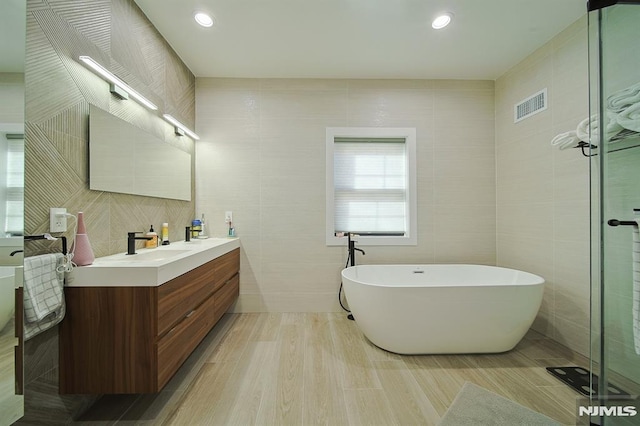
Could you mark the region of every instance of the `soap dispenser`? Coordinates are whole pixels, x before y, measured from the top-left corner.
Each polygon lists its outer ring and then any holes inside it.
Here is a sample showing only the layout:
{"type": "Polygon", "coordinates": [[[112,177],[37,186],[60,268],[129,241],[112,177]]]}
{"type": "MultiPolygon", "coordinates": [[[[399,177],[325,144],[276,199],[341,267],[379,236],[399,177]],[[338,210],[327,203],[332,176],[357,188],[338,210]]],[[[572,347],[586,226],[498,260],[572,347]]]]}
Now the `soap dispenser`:
{"type": "Polygon", "coordinates": [[[162,245],[169,245],[170,243],[169,238],[169,234],[168,223],[163,223],[162,226],[161,234],[162,240],[162,245]]]}
{"type": "Polygon", "coordinates": [[[145,248],[156,248],[158,245],[158,234],[154,231],[153,226],[152,224],[148,233],[147,231],[146,237],[151,237],[151,239],[150,240],[146,240],[145,244],[145,248]]]}

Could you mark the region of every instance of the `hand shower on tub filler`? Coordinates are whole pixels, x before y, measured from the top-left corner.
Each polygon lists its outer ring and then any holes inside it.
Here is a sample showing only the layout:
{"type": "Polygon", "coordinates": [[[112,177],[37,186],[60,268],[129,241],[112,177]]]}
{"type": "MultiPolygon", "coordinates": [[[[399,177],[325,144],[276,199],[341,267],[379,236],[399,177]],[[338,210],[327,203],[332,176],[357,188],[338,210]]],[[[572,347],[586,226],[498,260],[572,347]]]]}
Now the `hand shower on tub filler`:
{"type": "Polygon", "coordinates": [[[363,255],[367,254],[363,250],[355,247],[355,243],[358,241],[359,235],[357,234],[349,233],[347,234],[348,238],[348,265],[350,262],[350,266],[355,266],[355,251],[359,251],[363,255]]]}

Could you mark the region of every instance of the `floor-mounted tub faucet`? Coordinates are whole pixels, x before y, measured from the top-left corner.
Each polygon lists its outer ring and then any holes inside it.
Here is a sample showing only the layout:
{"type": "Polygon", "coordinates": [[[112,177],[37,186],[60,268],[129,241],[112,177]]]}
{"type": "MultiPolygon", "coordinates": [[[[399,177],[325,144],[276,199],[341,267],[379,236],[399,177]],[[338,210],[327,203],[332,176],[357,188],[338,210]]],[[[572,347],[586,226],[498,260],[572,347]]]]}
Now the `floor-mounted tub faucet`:
{"type": "Polygon", "coordinates": [[[358,236],[357,234],[348,233],[348,246],[349,256],[350,266],[355,266],[355,251],[361,252],[363,256],[364,255],[366,254],[364,250],[355,247],[355,244],[357,240],[358,236]]]}

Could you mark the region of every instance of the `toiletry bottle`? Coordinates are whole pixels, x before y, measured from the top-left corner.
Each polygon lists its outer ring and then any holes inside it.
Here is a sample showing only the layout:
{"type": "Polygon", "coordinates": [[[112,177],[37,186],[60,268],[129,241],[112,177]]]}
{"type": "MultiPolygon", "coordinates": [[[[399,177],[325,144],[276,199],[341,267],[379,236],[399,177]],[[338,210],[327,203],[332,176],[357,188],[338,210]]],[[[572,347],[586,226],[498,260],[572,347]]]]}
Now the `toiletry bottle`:
{"type": "Polygon", "coordinates": [[[169,234],[168,223],[163,223],[162,226],[161,237],[162,235],[162,245],[169,245],[170,243],[169,238],[169,234]]]}
{"type": "Polygon", "coordinates": [[[145,248],[156,248],[158,245],[158,235],[154,230],[152,224],[148,233],[147,231],[146,237],[150,237],[153,239],[147,240],[145,242],[145,248]]]}
{"type": "Polygon", "coordinates": [[[201,221],[201,229],[199,238],[206,238],[205,225],[205,219],[204,214],[202,214],[201,221]]]}
{"type": "Polygon", "coordinates": [[[196,239],[200,237],[199,236],[201,231],[201,221],[198,219],[194,219],[192,222],[191,230],[192,234],[192,238],[196,239]]]}

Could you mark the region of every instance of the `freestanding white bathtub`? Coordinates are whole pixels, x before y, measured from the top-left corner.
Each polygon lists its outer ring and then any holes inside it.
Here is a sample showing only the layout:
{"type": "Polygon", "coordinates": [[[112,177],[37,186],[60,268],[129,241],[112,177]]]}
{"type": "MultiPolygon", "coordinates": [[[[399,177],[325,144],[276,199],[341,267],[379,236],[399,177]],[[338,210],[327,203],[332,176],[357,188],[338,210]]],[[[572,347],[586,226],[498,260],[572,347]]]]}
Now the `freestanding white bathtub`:
{"type": "Polygon", "coordinates": [[[344,269],[342,273],[345,296],[357,324],[368,339],[378,347],[400,354],[430,354],[497,353],[511,350],[523,337],[535,318],[543,298],[544,279],[534,274],[505,268],[479,265],[442,264],[438,265],[360,265],[344,269]]]}

